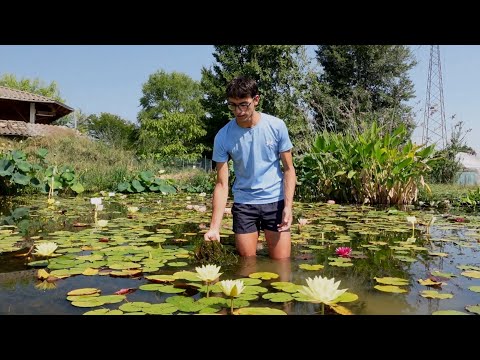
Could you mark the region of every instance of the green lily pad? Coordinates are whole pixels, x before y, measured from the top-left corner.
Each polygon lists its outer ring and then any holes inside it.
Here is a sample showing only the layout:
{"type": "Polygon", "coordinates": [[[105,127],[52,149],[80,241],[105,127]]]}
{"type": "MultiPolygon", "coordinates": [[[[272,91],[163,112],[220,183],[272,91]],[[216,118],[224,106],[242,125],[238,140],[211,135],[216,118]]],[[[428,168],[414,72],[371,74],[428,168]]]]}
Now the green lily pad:
{"type": "Polygon", "coordinates": [[[143,302],[129,302],[131,303],[126,303],[121,305],[119,308],[121,310],[125,312],[142,312],[142,309],[148,307],[152,306],[152,304],[151,303],[143,302]]]}
{"type": "Polygon", "coordinates": [[[391,277],[381,277],[383,278],[374,277],[374,278],[378,283],[390,285],[396,285],[400,286],[407,285],[409,284],[409,280],[401,278],[391,277]]]}
{"type": "Polygon", "coordinates": [[[279,275],[275,273],[269,272],[257,272],[247,275],[251,278],[256,279],[261,279],[266,280],[275,279],[279,277],[279,275]]]}
{"type": "Polygon", "coordinates": [[[289,282],[274,282],[270,284],[276,289],[289,293],[293,293],[297,292],[300,287],[301,289],[301,285],[299,285],[289,282]]]}
{"type": "Polygon", "coordinates": [[[172,296],[167,299],[166,302],[175,305],[178,309],[179,311],[186,312],[197,312],[204,308],[208,306],[208,305],[204,303],[200,303],[192,298],[191,297],[177,296],[172,296]]]}
{"type": "Polygon", "coordinates": [[[480,271],[475,270],[472,270],[468,271],[463,271],[461,274],[461,275],[472,278],[480,279],[480,271]]]}
{"type": "Polygon", "coordinates": [[[470,286],[468,289],[474,292],[480,292],[480,286],[470,286]]]}
{"type": "Polygon", "coordinates": [[[287,315],[287,313],[279,309],[270,308],[266,307],[249,307],[247,308],[239,308],[234,312],[238,315],[287,315]]]}
{"type": "Polygon", "coordinates": [[[318,264],[301,264],[300,263],[299,268],[306,270],[311,270],[316,271],[324,268],[324,265],[318,264]]]}
{"type": "Polygon", "coordinates": [[[120,310],[116,309],[112,310],[108,309],[95,309],[97,310],[92,310],[85,313],[82,315],[121,315],[124,313],[120,310]]]}
{"type": "Polygon", "coordinates": [[[291,301],[294,299],[290,294],[283,292],[279,292],[275,293],[269,293],[262,295],[262,298],[269,300],[273,302],[282,302],[280,303],[291,301]]]}
{"type": "Polygon", "coordinates": [[[466,310],[470,312],[474,313],[478,315],[480,315],[480,304],[476,304],[478,305],[470,305],[465,307],[466,310]]]}
{"type": "Polygon", "coordinates": [[[438,291],[434,290],[425,290],[420,293],[421,296],[426,298],[443,299],[448,299],[453,298],[453,295],[452,294],[444,293],[439,293],[438,291]]]}
{"type": "Polygon", "coordinates": [[[176,306],[174,304],[166,303],[163,303],[159,304],[152,304],[151,306],[142,308],[142,311],[146,313],[146,314],[157,315],[168,315],[172,314],[178,310],[176,306]]]}
{"type": "Polygon", "coordinates": [[[460,311],[454,310],[440,310],[432,313],[432,315],[467,315],[469,314],[460,311]]]}
{"type": "Polygon", "coordinates": [[[375,285],[374,288],[380,291],[394,293],[404,293],[408,291],[406,290],[394,285],[375,285]]]}

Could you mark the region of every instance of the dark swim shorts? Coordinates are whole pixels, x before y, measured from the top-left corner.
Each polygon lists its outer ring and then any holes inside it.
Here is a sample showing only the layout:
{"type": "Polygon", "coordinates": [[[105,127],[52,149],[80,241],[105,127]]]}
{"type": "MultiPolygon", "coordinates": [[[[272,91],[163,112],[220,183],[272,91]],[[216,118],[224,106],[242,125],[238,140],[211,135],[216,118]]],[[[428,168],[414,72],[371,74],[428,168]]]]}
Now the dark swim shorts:
{"type": "Polygon", "coordinates": [[[233,223],[233,232],[237,234],[244,234],[256,232],[267,229],[278,233],[278,226],[282,221],[282,215],[284,207],[284,200],[282,200],[277,202],[265,204],[244,204],[234,203],[232,207],[233,223]]]}

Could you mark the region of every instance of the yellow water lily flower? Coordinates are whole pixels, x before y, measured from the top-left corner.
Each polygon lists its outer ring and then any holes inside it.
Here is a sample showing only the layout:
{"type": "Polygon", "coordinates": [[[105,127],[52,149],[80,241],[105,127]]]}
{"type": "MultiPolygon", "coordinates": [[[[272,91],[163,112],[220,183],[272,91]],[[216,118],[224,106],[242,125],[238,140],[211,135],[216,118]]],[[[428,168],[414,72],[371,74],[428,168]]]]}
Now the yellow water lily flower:
{"type": "Polygon", "coordinates": [[[300,293],[308,297],[311,302],[316,302],[320,303],[329,304],[334,300],[347,291],[347,289],[338,290],[339,285],[340,281],[335,282],[334,278],[329,279],[326,277],[316,276],[312,279],[311,277],[306,279],[308,286],[302,286],[302,288],[298,290],[300,293]]]}
{"type": "Polygon", "coordinates": [[[241,280],[224,280],[219,283],[222,290],[225,295],[231,297],[235,297],[241,294],[241,293],[245,288],[244,282],[241,280]]]}
{"type": "Polygon", "coordinates": [[[129,207],[127,207],[128,212],[130,213],[134,213],[140,210],[138,209],[140,208],[133,206],[129,207]]]}
{"type": "Polygon", "coordinates": [[[217,279],[222,273],[219,272],[221,267],[220,266],[210,265],[203,265],[205,266],[197,267],[195,268],[198,277],[202,280],[208,283],[213,281],[217,279]]]}
{"type": "Polygon", "coordinates": [[[54,253],[58,246],[57,243],[53,242],[48,242],[44,243],[36,244],[34,254],[42,256],[50,256],[54,253]]]}

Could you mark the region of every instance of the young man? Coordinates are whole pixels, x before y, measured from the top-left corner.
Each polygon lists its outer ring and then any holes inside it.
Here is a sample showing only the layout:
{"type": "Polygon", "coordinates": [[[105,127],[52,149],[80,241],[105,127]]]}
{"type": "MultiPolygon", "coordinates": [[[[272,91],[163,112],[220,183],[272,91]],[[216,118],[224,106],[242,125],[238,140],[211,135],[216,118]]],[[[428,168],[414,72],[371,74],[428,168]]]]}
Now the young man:
{"type": "Polygon", "coordinates": [[[203,236],[206,241],[220,241],[219,231],[228,196],[228,160],[230,156],[233,161],[235,180],[232,190],[234,201],[232,209],[236,248],[241,256],[256,256],[257,243],[260,229],[264,230],[270,258],[281,259],[289,258],[291,254],[291,238],[290,229],[292,221],[292,206],[296,180],[296,176],[291,153],[292,146],[285,123],[280,119],[264,113],[257,112],[255,108],[259,103],[260,95],[255,81],[244,77],[237,77],[228,84],[226,91],[228,106],[235,117],[217,133],[214,142],[213,159],[216,163],[217,179],[212,199],[213,211],[209,231],[203,236]],[[280,159],[283,166],[283,172],[280,164],[280,159]]]}

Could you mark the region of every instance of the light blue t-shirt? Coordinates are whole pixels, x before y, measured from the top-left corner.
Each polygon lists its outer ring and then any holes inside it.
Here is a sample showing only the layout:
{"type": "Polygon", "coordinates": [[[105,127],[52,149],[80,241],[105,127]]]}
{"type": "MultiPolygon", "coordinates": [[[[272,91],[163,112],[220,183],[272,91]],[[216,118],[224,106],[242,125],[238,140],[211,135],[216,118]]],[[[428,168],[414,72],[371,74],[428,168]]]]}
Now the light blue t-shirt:
{"type": "Polygon", "coordinates": [[[292,147],[287,128],[283,120],[267,114],[260,113],[260,120],[253,128],[243,128],[239,126],[234,118],[220,130],[215,137],[212,160],[216,162],[227,162],[230,156],[233,161],[235,176],[235,180],[232,190],[235,203],[250,204],[264,204],[284,200],[283,173],[280,166],[280,153],[291,149],[292,147]]]}

